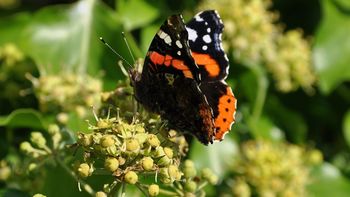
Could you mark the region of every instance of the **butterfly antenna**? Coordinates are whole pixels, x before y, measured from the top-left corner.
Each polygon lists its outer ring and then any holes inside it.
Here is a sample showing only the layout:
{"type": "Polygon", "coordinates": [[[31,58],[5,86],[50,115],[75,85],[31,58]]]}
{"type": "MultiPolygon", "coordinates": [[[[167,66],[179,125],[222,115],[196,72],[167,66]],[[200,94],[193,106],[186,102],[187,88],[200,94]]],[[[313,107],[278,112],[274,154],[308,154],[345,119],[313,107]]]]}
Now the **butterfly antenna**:
{"type": "Polygon", "coordinates": [[[132,68],[132,65],[124,58],[111,47],[102,37],[100,37],[100,41],[104,44],[115,54],[121,59],[125,62],[132,68]]]}
{"type": "Polygon", "coordinates": [[[130,55],[133,60],[134,64],[136,62],[134,57],[130,48],[127,40],[124,32],[122,32],[122,35],[126,45],[129,51],[130,55]]]}

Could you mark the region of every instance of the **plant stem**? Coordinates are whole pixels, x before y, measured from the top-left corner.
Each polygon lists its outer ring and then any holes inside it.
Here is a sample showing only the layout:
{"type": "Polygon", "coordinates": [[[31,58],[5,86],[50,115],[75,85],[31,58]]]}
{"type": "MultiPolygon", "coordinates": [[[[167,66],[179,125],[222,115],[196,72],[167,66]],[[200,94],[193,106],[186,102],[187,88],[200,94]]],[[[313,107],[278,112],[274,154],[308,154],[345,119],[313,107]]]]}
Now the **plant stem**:
{"type": "Polygon", "coordinates": [[[258,65],[255,65],[251,63],[247,63],[248,66],[251,70],[255,76],[257,81],[257,89],[256,98],[253,109],[252,114],[252,123],[255,125],[260,118],[265,103],[268,85],[268,80],[266,74],[266,73],[262,67],[258,65]]]}
{"type": "Polygon", "coordinates": [[[208,183],[209,182],[205,181],[197,187],[197,191],[199,191],[203,189],[208,183]]]}
{"type": "Polygon", "coordinates": [[[95,192],[91,187],[91,186],[86,183],[82,180],[78,178],[76,174],[70,169],[67,166],[59,157],[56,156],[54,157],[57,163],[74,179],[83,186],[84,190],[89,194],[92,196],[96,195],[95,194],[95,192]]]}
{"type": "Polygon", "coordinates": [[[125,195],[125,184],[123,181],[121,184],[121,188],[118,192],[118,197],[124,197],[125,195]]]}
{"type": "Polygon", "coordinates": [[[179,196],[179,194],[168,190],[162,189],[160,187],[159,192],[159,193],[169,196],[179,196]]]}

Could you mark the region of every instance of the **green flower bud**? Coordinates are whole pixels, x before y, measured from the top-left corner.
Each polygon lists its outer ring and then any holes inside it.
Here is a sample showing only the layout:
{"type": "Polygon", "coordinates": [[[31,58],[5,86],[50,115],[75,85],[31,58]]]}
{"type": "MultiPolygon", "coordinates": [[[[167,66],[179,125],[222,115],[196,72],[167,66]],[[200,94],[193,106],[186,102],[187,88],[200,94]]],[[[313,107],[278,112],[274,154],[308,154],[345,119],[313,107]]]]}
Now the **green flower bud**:
{"type": "Polygon", "coordinates": [[[153,153],[153,155],[155,158],[159,158],[165,156],[165,153],[163,147],[160,146],[159,145],[153,153]]]}
{"type": "Polygon", "coordinates": [[[175,130],[171,129],[168,133],[169,139],[175,138],[177,136],[177,132],[175,130]]]}
{"type": "Polygon", "coordinates": [[[47,197],[45,195],[38,193],[36,194],[34,194],[33,197],[47,197]]]}
{"type": "Polygon", "coordinates": [[[218,182],[218,177],[215,175],[213,173],[209,168],[203,168],[201,172],[203,179],[207,180],[208,182],[214,185],[218,182]]]}
{"type": "Polygon", "coordinates": [[[136,125],[135,126],[135,131],[138,133],[145,133],[145,129],[143,124],[138,124],[136,125]]]}
{"type": "Polygon", "coordinates": [[[66,125],[68,123],[69,117],[67,113],[62,112],[58,114],[57,117],[56,116],[58,122],[64,125],[66,125]]]}
{"type": "Polygon", "coordinates": [[[86,117],[87,112],[85,107],[80,105],[75,107],[75,111],[77,114],[79,118],[83,118],[86,117]]]}
{"type": "Polygon", "coordinates": [[[140,145],[143,145],[146,141],[148,137],[149,136],[145,133],[138,133],[135,135],[135,139],[137,139],[140,145]]]}
{"type": "Polygon", "coordinates": [[[37,147],[41,148],[45,148],[46,146],[46,140],[42,134],[43,133],[37,132],[32,132],[31,135],[30,139],[32,143],[36,145],[37,147]]]}
{"type": "Polygon", "coordinates": [[[36,169],[37,168],[37,164],[35,163],[30,163],[28,167],[28,171],[30,172],[36,169]]]}
{"type": "Polygon", "coordinates": [[[48,127],[48,133],[53,136],[54,135],[58,133],[60,133],[60,129],[59,129],[58,125],[54,124],[50,124],[48,127]]]}
{"type": "Polygon", "coordinates": [[[208,182],[213,185],[216,185],[217,184],[219,179],[217,178],[219,177],[213,174],[209,179],[208,182]]]}
{"type": "Polygon", "coordinates": [[[124,177],[125,182],[131,184],[135,184],[138,180],[138,176],[134,171],[130,171],[126,173],[124,177]]]}
{"type": "Polygon", "coordinates": [[[78,138],[78,143],[83,146],[86,147],[88,147],[92,145],[93,141],[92,136],[91,134],[87,134],[79,133],[78,138]]]}
{"type": "Polygon", "coordinates": [[[8,166],[6,161],[2,160],[1,162],[0,160],[0,181],[5,181],[10,177],[11,173],[11,168],[8,166]]]}
{"type": "Polygon", "coordinates": [[[235,196],[239,196],[246,197],[251,196],[251,190],[248,184],[244,181],[240,179],[236,180],[235,180],[233,185],[231,186],[233,186],[231,190],[232,190],[232,192],[235,196]]]}
{"type": "Polygon", "coordinates": [[[172,180],[176,180],[176,179],[178,176],[179,170],[177,166],[173,165],[169,165],[168,168],[168,173],[170,177],[172,180]]]}
{"type": "Polygon", "coordinates": [[[313,150],[308,154],[309,156],[309,157],[307,161],[312,165],[315,165],[319,164],[323,161],[323,157],[322,153],[318,150],[313,150]]]}
{"type": "Polygon", "coordinates": [[[142,160],[142,166],[144,170],[148,171],[153,169],[153,165],[154,163],[152,158],[150,157],[144,157],[142,160]]]}
{"type": "Polygon", "coordinates": [[[111,146],[114,145],[115,141],[113,137],[110,135],[106,135],[102,137],[100,143],[102,147],[106,148],[111,146]]]}
{"type": "Polygon", "coordinates": [[[118,169],[119,165],[119,163],[118,159],[111,157],[109,157],[105,159],[105,161],[104,165],[106,169],[112,172],[113,172],[118,169]]]}
{"type": "Polygon", "coordinates": [[[159,186],[155,184],[151,184],[148,189],[148,192],[149,196],[157,196],[159,193],[159,186]]]}
{"type": "Polygon", "coordinates": [[[149,134],[148,137],[148,138],[147,142],[153,147],[158,147],[160,144],[160,142],[157,136],[153,134],[149,134]]]}
{"type": "Polygon", "coordinates": [[[106,119],[100,119],[99,121],[98,119],[97,126],[99,129],[104,129],[110,127],[110,122],[106,119]]]}
{"type": "Polygon", "coordinates": [[[30,143],[26,141],[24,143],[23,141],[20,145],[20,150],[25,153],[28,154],[30,154],[34,149],[30,143]]]}
{"type": "Polygon", "coordinates": [[[98,191],[97,193],[96,191],[95,197],[107,197],[107,194],[106,193],[102,191],[98,191]]]}
{"type": "Polygon", "coordinates": [[[197,172],[194,166],[194,163],[190,160],[186,160],[184,163],[184,168],[183,170],[185,178],[192,178],[196,176],[197,172]]]}
{"type": "Polygon", "coordinates": [[[168,184],[172,182],[172,181],[169,175],[169,171],[168,168],[160,168],[159,173],[160,177],[160,181],[165,184],[168,184]]]}
{"type": "Polygon", "coordinates": [[[130,139],[126,139],[126,150],[129,151],[134,152],[138,152],[140,149],[140,145],[138,141],[139,140],[137,140],[133,138],[128,138],[130,139]]]}
{"type": "Polygon", "coordinates": [[[195,192],[197,187],[197,183],[191,180],[190,180],[186,182],[185,185],[185,190],[189,192],[195,192]]]}
{"type": "Polygon", "coordinates": [[[170,159],[174,158],[173,157],[173,150],[172,149],[168,147],[164,147],[164,152],[166,156],[170,159]]]}
{"type": "Polygon", "coordinates": [[[194,162],[190,160],[185,160],[184,165],[186,167],[190,167],[194,168],[194,162]]]}
{"type": "Polygon", "coordinates": [[[160,158],[157,162],[158,165],[161,166],[167,166],[172,163],[170,162],[173,160],[169,159],[165,154],[164,156],[160,158]]]}
{"type": "Polygon", "coordinates": [[[78,168],[78,172],[79,176],[80,176],[84,178],[85,178],[91,175],[92,172],[89,165],[87,163],[84,163],[80,164],[78,168]]]}

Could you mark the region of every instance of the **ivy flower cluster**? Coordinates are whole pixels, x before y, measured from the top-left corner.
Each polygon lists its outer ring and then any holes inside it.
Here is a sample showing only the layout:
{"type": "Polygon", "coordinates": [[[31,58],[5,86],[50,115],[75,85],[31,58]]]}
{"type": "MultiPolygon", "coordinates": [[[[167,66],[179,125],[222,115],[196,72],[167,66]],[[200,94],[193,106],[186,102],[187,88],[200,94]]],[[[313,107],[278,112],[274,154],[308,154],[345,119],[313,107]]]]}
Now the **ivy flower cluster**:
{"type": "Polygon", "coordinates": [[[290,144],[264,141],[249,141],[242,144],[240,157],[234,168],[235,177],[231,184],[232,193],[236,196],[246,197],[257,194],[260,196],[307,196],[306,187],[310,182],[310,171],[312,167],[321,163],[322,161],[322,154],[317,150],[307,150],[299,146],[290,144]]]}
{"type": "Polygon", "coordinates": [[[35,93],[39,101],[40,106],[40,110],[44,112],[60,112],[58,115],[58,119],[61,123],[65,123],[68,118],[66,113],[71,112],[75,112],[82,118],[86,117],[88,113],[89,114],[87,110],[92,106],[98,107],[100,104],[100,94],[102,90],[102,82],[98,79],[85,75],[78,75],[70,73],[61,73],[57,75],[43,75],[38,78],[28,75],[27,76],[33,84],[35,93]]]}
{"type": "Polygon", "coordinates": [[[157,196],[160,192],[167,195],[192,196],[204,192],[202,188],[207,184],[216,184],[217,178],[209,169],[205,169],[202,173],[198,173],[193,163],[189,160],[181,162],[188,149],[188,145],[184,137],[173,130],[165,132],[164,125],[157,119],[150,119],[147,124],[135,120],[129,124],[118,116],[111,118],[96,118],[96,125],[90,125],[91,133],[79,133],[78,138],[78,144],[84,149],[84,156],[77,168],[77,172],[81,178],[91,177],[94,173],[99,174],[101,170],[106,174],[115,177],[113,182],[105,185],[102,191],[97,192],[96,196],[112,195],[116,188],[123,187],[120,185],[127,184],[136,185],[142,192],[151,196],[157,196]],[[151,179],[153,183],[149,184],[151,179]]]}
{"type": "MultiPolygon", "coordinates": [[[[62,148],[62,134],[59,127],[55,124],[51,124],[48,128],[48,133],[50,137],[49,140],[44,136],[42,132],[36,131],[31,132],[29,141],[25,141],[20,144],[20,150],[27,155],[34,159],[40,159],[44,158],[53,153],[53,151],[56,151],[62,148]]],[[[32,163],[30,168],[34,169],[35,163],[32,163]]]]}
{"type": "Polygon", "coordinates": [[[0,62],[7,66],[12,66],[16,63],[21,61],[25,58],[23,53],[13,44],[11,43],[6,43],[8,44],[4,44],[1,48],[0,46],[0,62]]]}
{"type": "Polygon", "coordinates": [[[199,10],[210,9],[214,9],[218,11],[224,22],[225,26],[225,30],[223,34],[223,41],[224,47],[233,51],[233,55],[236,61],[251,66],[263,66],[272,76],[276,82],[277,89],[283,92],[289,92],[301,87],[308,92],[312,91],[312,86],[315,82],[316,78],[311,66],[311,55],[309,42],[304,39],[300,30],[292,30],[285,33],[280,25],[275,25],[279,14],[269,11],[271,4],[271,0],[221,0],[215,1],[205,0],[199,6],[199,10]]]}

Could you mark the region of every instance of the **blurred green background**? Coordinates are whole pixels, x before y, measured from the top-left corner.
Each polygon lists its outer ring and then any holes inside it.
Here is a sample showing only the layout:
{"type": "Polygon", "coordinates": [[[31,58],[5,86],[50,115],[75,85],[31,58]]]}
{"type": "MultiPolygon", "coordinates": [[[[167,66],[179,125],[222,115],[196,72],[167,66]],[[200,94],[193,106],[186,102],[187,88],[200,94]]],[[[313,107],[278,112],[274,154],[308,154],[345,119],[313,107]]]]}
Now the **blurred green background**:
{"type": "MultiPolygon", "coordinates": [[[[216,1],[182,0],[177,1],[137,0],[79,0],[0,0],[0,161],[0,194],[4,196],[28,196],[41,192],[51,196],[67,196],[88,195],[77,190],[77,183],[55,165],[43,166],[44,179],[37,180],[26,173],[20,173],[14,170],[23,164],[24,156],[19,150],[19,144],[28,138],[30,131],[36,130],[45,131],[50,123],[63,121],[59,118],[68,114],[68,118],[63,127],[74,136],[74,132],[88,128],[85,122],[88,116],[80,117],[76,106],[83,107],[88,113],[91,102],[73,100],[69,95],[59,100],[61,95],[67,94],[64,88],[51,95],[62,83],[54,83],[52,77],[45,81],[44,77],[55,76],[59,78],[69,73],[80,77],[80,83],[74,81],[72,86],[86,83],[92,86],[87,78],[92,77],[101,82],[101,86],[91,90],[84,86],[84,96],[112,90],[116,87],[117,81],[126,79],[117,65],[118,58],[98,40],[100,35],[127,60],[132,61],[120,32],[125,32],[133,53],[138,58],[143,58],[153,37],[162,23],[169,15],[182,13],[186,22],[199,11],[207,9],[217,9],[226,27],[223,36],[224,44],[230,60],[230,74],[227,80],[231,86],[238,101],[237,121],[224,141],[207,147],[191,139],[188,157],[201,167],[211,167],[223,181],[221,185],[208,189],[208,196],[214,196],[218,190],[231,195],[241,196],[229,188],[226,180],[234,180],[237,175],[234,168],[227,164],[226,158],[238,158],[244,143],[250,140],[271,143],[293,144],[306,149],[314,149],[319,151],[319,164],[310,170],[306,196],[348,196],[350,192],[350,64],[350,1],[344,0],[246,0],[220,0],[216,1]],[[23,177],[22,181],[12,177],[17,175],[23,177]],[[56,193],[64,189],[63,193],[56,193]]],[[[253,191],[252,196],[289,196],[276,193],[269,195],[253,191]]],[[[93,186],[101,184],[104,180],[91,180],[93,186]]],[[[73,143],[76,138],[72,137],[69,142],[73,143]]],[[[249,188],[254,185],[248,181],[249,188]]]]}

